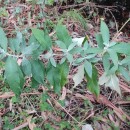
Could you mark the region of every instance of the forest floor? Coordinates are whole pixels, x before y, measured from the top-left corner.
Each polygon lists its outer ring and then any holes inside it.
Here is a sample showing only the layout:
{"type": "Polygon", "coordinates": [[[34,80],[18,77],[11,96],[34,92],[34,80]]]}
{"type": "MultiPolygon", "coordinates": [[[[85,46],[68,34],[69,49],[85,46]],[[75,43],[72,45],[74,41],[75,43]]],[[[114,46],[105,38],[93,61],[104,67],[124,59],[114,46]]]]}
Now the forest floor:
{"type": "MultiPolygon", "coordinates": [[[[100,95],[98,100],[87,90],[86,83],[83,82],[72,90],[73,82],[71,81],[64,87],[59,95],[48,91],[48,94],[44,93],[44,86],[41,86],[37,89],[32,89],[30,85],[30,80],[28,79],[21,95],[21,99],[17,99],[6,83],[4,83],[4,79],[2,75],[0,77],[0,130],[81,130],[130,130],[130,83],[126,82],[120,77],[120,85],[122,93],[122,98],[114,91],[109,88],[105,88],[104,86],[101,86],[100,95]]],[[[35,2],[32,0],[28,0],[25,3],[21,1],[14,2],[10,2],[6,1],[0,1],[0,25],[4,30],[8,37],[14,37],[17,31],[21,31],[23,34],[28,31],[32,27],[36,27],[42,29],[47,28],[50,36],[52,36],[55,32],[55,25],[60,22],[67,26],[70,35],[74,38],[78,38],[82,37],[87,36],[91,42],[96,44],[95,41],[95,36],[98,31],[99,33],[100,21],[101,17],[105,19],[110,29],[112,38],[123,24],[118,22],[112,13],[114,7],[110,7],[98,5],[96,5],[93,3],[69,3],[65,4],[58,3],[53,5],[44,5],[39,2],[35,2]],[[105,14],[99,15],[99,9],[106,9],[109,13],[109,20],[105,14]]],[[[117,41],[130,42],[130,34],[128,31],[128,26],[118,36],[117,41]]],[[[99,76],[103,74],[103,69],[101,65],[97,65],[99,76]]],[[[2,62],[0,62],[0,70],[4,70],[4,66],[2,62]]],[[[70,75],[76,72],[76,68],[72,68],[70,75]]]]}

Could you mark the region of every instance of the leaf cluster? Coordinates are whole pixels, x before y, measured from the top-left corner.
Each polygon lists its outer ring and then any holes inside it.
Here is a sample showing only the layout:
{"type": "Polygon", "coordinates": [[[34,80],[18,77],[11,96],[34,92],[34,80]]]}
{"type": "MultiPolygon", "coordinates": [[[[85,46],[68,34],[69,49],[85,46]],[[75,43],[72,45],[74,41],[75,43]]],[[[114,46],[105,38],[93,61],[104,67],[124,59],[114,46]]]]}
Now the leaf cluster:
{"type": "Polygon", "coordinates": [[[75,40],[71,38],[65,26],[58,24],[56,27],[56,32],[57,40],[53,42],[47,31],[48,30],[40,30],[32,27],[32,35],[28,41],[24,38],[21,32],[17,32],[16,38],[7,38],[2,28],[0,28],[0,36],[2,37],[0,40],[0,59],[5,62],[5,74],[4,76],[7,82],[14,93],[19,96],[22,91],[24,84],[24,82],[27,76],[31,77],[32,87],[37,88],[40,84],[44,85],[47,84],[52,87],[56,93],[59,93],[61,89],[68,81],[67,79],[71,66],[77,67],[77,74],[73,75],[74,87],[80,84],[85,77],[87,80],[87,88],[94,94],[98,97],[100,93],[100,89],[99,85],[105,85],[106,87],[110,87],[115,90],[121,95],[119,84],[119,80],[117,75],[121,75],[128,81],[130,81],[130,45],[126,43],[111,41],[110,38],[109,30],[105,22],[101,20],[100,32],[96,36],[97,46],[95,47],[89,44],[87,37],[80,39],[75,40]],[[95,66],[98,63],[102,64],[104,69],[104,74],[98,79],[98,72],[95,66]],[[54,52],[53,47],[54,45],[60,49],[60,54],[54,52]],[[61,57],[60,61],[55,59],[57,55],[61,57]],[[42,60],[39,58],[42,56],[42,60]],[[46,63],[42,61],[47,61],[46,63]]]}

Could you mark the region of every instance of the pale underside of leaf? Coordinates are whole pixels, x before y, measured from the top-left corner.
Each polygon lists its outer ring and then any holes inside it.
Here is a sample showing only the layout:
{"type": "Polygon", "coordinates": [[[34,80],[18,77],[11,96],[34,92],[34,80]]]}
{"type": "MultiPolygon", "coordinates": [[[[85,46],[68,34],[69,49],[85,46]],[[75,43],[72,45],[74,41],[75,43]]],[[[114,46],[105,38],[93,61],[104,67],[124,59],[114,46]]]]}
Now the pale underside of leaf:
{"type": "Polygon", "coordinates": [[[78,71],[77,72],[74,76],[73,78],[74,84],[74,88],[81,83],[84,77],[84,65],[85,64],[81,65],[78,67],[78,71]]]}
{"type": "Polygon", "coordinates": [[[104,73],[99,79],[99,84],[101,85],[105,84],[105,87],[109,87],[113,90],[114,90],[118,93],[119,93],[120,96],[121,94],[121,89],[120,91],[119,81],[118,77],[114,74],[108,76],[104,73]]]}

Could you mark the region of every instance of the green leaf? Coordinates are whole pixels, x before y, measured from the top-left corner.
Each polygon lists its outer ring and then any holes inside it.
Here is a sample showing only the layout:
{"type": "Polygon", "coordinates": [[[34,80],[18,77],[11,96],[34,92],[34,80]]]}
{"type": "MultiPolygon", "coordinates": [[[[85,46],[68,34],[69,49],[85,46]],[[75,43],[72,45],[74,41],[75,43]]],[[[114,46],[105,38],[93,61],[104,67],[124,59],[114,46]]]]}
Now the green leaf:
{"type": "Polygon", "coordinates": [[[44,53],[44,59],[45,57],[48,61],[53,55],[53,50],[51,48],[45,55],[44,53]]]}
{"type": "Polygon", "coordinates": [[[105,53],[103,56],[103,66],[106,73],[107,73],[110,68],[110,63],[109,59],[110,57],[108,53],[105,53]]]}
{"type": "Polygon", "coordinates": [[[81,54],[81,53],[83,50],[83,48],[79,47],[74,47],[76,48],[72,48],[74,49],[69,52],[74,55],[75,54],[81,54]]]}
{"type": "Polygon", "coordinates": [[[38,60],[33,60],[29,62],[31,63],[31,69],[33,78],[39,83],[42,84],[44,83],[44,66],[42,62],[38,60]]]}
{"type": "Polygon", "coordinates": [[[108,54],[109,52],[110,57],[112,60],[115,66],[118,66],[118,57],[117,53],[113,50],[112,49],[108,49],[108,54]]]}
{"type": "Polygon", "coordinates": [[[17,63],[17,62],[14,58],[10,57],[9,56],[5,64],[5,76],[9,85],[12,90],[16,95],[20,95],[22,88],[24,84],[24,78],[21,70],[20,69],[20,68],[17,63]]]}
{"type": "Polygon", "coordinates": [[[66,49],[66,46],[64,42],[60,41],[55,41],[58,46],[62,49],[66,49]]]}
{"type": "Polygon", "coordinates": [[[60,71],[58,67],[59,66],[55,67],[53,66],[49,63],[47,67],[47,80],[49,81],[50,85],[52,85],[54,87],[54,91],[57,93],[60,92],[61,88],[60,82],[61,80],[60,71]]]}
{"type": "Polygon", "coordinates": [[[31,45],[32,43],[39,44],[35,36],[32,34],[29,39],[28,44],[31,45]]]}
{"type": "Polygon", "coordinates": [[[49,35],[47,30],[45,30],[44,33],[44,38],[47,46],[47,50],[48,49],[52,47],[52,41],[49,35]]]}
{"type": "Polygon", "coordinates": [[[93,54],[98,54],[102,52],[103,50],[100,48],[88,48],[86,51],[87,54],[90,54],[88,53],[92,54],[95,53],[93,54]]]}
{"type": "Polygon", "coordinates": [[[32,76],[31,80],[32,82],[31,87],[34,88],[38,88],[39,84],[32,76]]]}
{"type": "Polygon", "coordinates": [[[30,76],[31,74],[31,65],[28,59],[24,58],[22,61],[22,65],[21,63],[22,69],[23,71],[26,76],[30,76]]]}
{"type": "Polygon", "coordinates": [[[62,87],[66,84],[67,80],[67,77],[69,73],[69,66],[67,62],[62,63],[64,64],[58,65],[58,66],[60,70],[61,81],[60,82],[61,87],[62,87]]]}
{"type": "Polygon", "coordinates": [[[119,66],[119,70],[122,76],[129,82],[130,80],[130,73],[127,69],[122,66],[119,66]]]}
{"type": "Polygon", "coordinates": [[[17,50],[19,50],[19,47],[20,49],[18,42],[17,44],[17,39],[13,38],[12,38],[7,39],[9,40],[9,45],[12,51],[15,52],[17,50]],[[17,45],[18,45],[18,46],[17,47],[17,45]],[[18,49],[16,49],[16,48],[17,48],[18,49]]]}
{"type": "MultiPolygon", "coordinates": [[[[54,4],[54,0],[44,0],[45,4],[49,5],[53,5],[54,4]]],[[[38,4],[43,4],[43,1],[41,0],[42,1],[38,1],[38,4]]]]}
{"type": "Polygon", "coordinates": [[[81,83],[84,77],[84,64],[83,64],[79,66],[78,65],[78,70],[76,74],[74,75],[73,79],[74,83],[74,87],[72,88],[74,88],[81,83]]]}
{"type": "Polygon", "coordinates": [[[55,67],[56,67],[56,62],[54,58],[52,56],[50,59],[51,64],[55,67]]]}
{"type": "Polygon", "coordinates": [[[101,19],[101,24],[100,29],[102,37],[104,42],[103,43],[104,45],[108,45],[109,43],[110,36],[108,27],[104,21],[102,20],[101,19]]]}
{"type": "Polygon", "coordinates": [[[102,61],[101,60],[100,56],[99,58],[95,57],[91,59],[89,59],[89,62],[93,63],[97,63],[98,61],[102,61]]]}
{"type": "Polygon", "coordinates": [[[58,24],[56,28],[56,32],[58,39],[64,43],[65,43],[66,47],[68,48],[71,43],[72,43],[72,39],[69,34],[65,26],[64,26],[60,24],[58,24]]]}
{"type": "Polygon", "coordinates": [[[118,68],[118,58],[116,53],[114,51],[113,53],[113,49],[111,52],[110,50],[108,54],[107,52],[103,55],[102,59],[103,58],[102,62],[103,60],[103,66],[106,73],[108,75],[114,74],[115,72],[118,68]],[[112,63],[110,62],[111,58],[112,60],[114,63],[112,63]],[[109,55],[109,53],[110,53],[110,54],[109,55]],[[111,54],[111,57],[110,56],[111,54]]]}
{"type": "Polygon", "coordinates": [[[92,64],[86,60],[84,64],[84,68],[89,77],[92,78],[92,64]]]}
{"type": "Polygon", "coordinates": [[[77,44],[72,42],[69,46],[68,49],[68,51],[71,51],[76,45],[77,44]]]}
{"type": "Polygon", "coordinates": [[[20,84],[21,90],[24,84],[24,77],[22,72],[20,66],[18,66],[18,71],[20,80],[20,84]]]}
{"type": "Polygon", "coordinates": [[[43,52],[44,51],[42,46],[37,47],[39,48],[33,50],[31,55],[25,55],[27,56],[26,57],[30,58],[30,56],[31,56],[32,59],[38,59],[38,58],[43,52]]]}
{"type": "Polygon", "coordinates": [[[118,53],[121,53],[125,54],[130,55],[130,44],[126,43],[121,43],[117,44],[111,47],[111,49],[118,53]]]}
{"type": "Polygon", "coordinates": [[[0,60],[2,60],[5,56],[6,58],[6,53],[1,47],[0,50],[0,60]]]}
{"type": "Polygon", "coordinates": [[[114,74],[118,69],[118,57],[117,53],[113,50],[112,49],[108,49],[108,52],[113,63],[109,71],[108,70],[108,75],[114,74]],[[113,66],[113,64],[114,64],[114,65],[113,66]]]}
{"type": "Polygon", "coordinates": [[[24,55],[28,56],[32,55],[34,51],[38,49],[39,45],[38,44],[34,44],[34,43],[26,47],[22,50],[22,52],[24,55]]]}
{"type": "Polygon", "coordinates": [[[22,41],[22,37],[23,37],[21,32],[18,31],[16,35],[17,41],[19,43],[23,42],[22,41]]]}
{"type": "Polygon", "coordinates": [[[66,61],[66,57],[63,57],[60,62],[60,64],[62,64],[66,61]]]}
{"type": "Polygon", "coordinates": [[[107,73],[104,73],[99,79],[99,84],[101,85],[105,84],[105,87],[110,87],[111,89],[117,91],[121,96],[121,91],[119,85],[119,80],[115,74],[109,75],[109,76],[105,74],[107,73]]]}
{"type": "Polygon", "coordinates": [[[121,94],[121,92],[119,84],[119,80],[115,74],[111,74],[113,75],[110,75],[110,79],[109,80],[105,85],[106,87],[110,87],[113,91],[114,90],[119,93],[120,96],[121,94]]]}
{"type": "Polygon", "coordinates": [[[114,46],[118,43],[113,41],[111,43],[110,41],[109,47],[110,47],[114,46]]]}
{"type": "Polygon", "coordinates": [[[85,58],[81,58],[83,57],[77,59],[73,62],[76,64],[79,64],[85,60],[85,58]]]}
{"type": "Polygon", "coordinates": [[[47,67],[47,79],[52,86],[54,87],[54,90],[57,94],[61,89],[64,85],[65,85],[67,81],[67,77],[69,72],[69,66],[67,62],[62,63],[64,64],[59,64],[55,67],[53,66],[49,63],[47,67]]]}
{"type": "Polygon", "coordinates": [[[96,36],[96,40],[99,48],[103,49],[104,48],[103,39],[101,34],[97,34],[96,36]]]}
{"type": "Polygon", "coordinates": [[[128,56],[124,58],[120,63],[121,65],[126,64],[130,64],[130,56],[128,56]]]}
{"type": "Polygon", "coordinates": [[[0,38],[1,36],[0,41],[0,45],[6,52],[7,50],[7,45],[8,41],[6,35],[1,27],[0,28],[0,38]]]}
{"type": "Polygon", "coordinates": [[[72,63],[74,59],[73,60],[73,55],[69,53],[68,53],[66,57],[70,63],[71,64],[72,63]]]}
{"type": "Polygon", "coordinates": [[[107,75],[111,75],[115,73],[118,69],[118,66],[112,66],[108,72],[107,71],[107,75]]]}
{"type": "Polygon", "coordinates": [[[95,97],[98,97],[100,92],[100,88],[98,84],[98,73],[95,67],[93,65],[92,73],[92,77],[91,79],[85,71],[85,75],[87,80],[87,87],[89,90],[91,92],[97,96],[95,97]]]}
{"type": "Polygon", "coordinates": [[[106,73],[102,73],[104,74],[99,78],[98,84],[99,82],[99,85],[103,85],[109,81],[110,80],[110,76],[106,76],[108,75],[106,73]]]}
{"type": "Polygon", "coordinates": [[[85,59],[89,59],[93,58],[98,54],[90,54],[86,56],[85,59]]]}
{"type": "Polygon", "coordinates": [[[86,42],[83,42],[83,50],[86,51],[87,51],[88,47],[89,49],[89,44],[87,40],[86,41],[86,36],[84,41],[86,42]]]}
{"type": "Polygon", "coordinates": [[[49,49],[51,47],[52,43],[52,42],[48,34],[48,33],[38,29],[34,28],[32,28],[32,32],[35,37],[38,41],[44,48],[45,49],[49,49]]]}

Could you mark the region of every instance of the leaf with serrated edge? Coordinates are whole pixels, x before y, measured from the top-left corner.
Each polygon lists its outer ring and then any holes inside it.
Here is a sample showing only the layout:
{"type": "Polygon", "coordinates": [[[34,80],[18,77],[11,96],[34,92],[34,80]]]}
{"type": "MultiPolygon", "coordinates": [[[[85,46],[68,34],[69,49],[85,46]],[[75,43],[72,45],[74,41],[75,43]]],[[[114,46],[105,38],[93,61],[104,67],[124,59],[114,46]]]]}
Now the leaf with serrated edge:
{"type": "Polygon", "coordinates": [[[79,66],[78,65],[78,70],[76,74],[75,74],[73,78],[74,84],[74,88],[81,83],[84,77],[84,64],[83,64],[79,66]]]}

